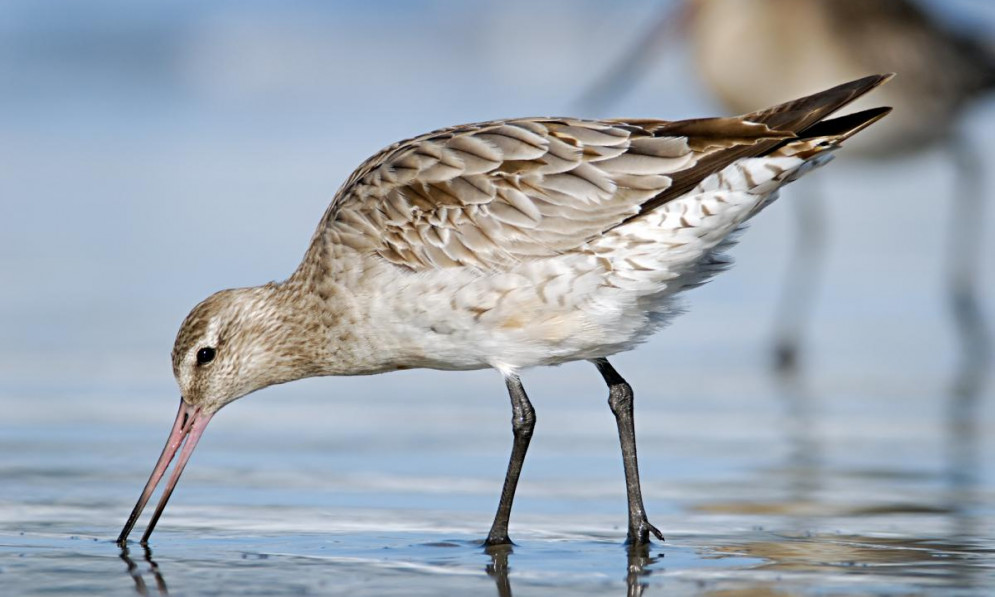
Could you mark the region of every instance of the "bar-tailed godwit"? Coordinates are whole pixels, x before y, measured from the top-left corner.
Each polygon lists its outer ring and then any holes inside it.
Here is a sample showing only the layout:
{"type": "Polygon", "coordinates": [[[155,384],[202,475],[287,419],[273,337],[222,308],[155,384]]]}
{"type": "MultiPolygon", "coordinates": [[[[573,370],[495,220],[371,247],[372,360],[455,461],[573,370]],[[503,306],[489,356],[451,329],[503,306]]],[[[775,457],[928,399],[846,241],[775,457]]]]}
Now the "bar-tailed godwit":
{"type": "Polygon", "coordinates": [[[195,307],[182,324],[171,355],[182,399],[168,442],[118,540],[123,544],[177,451],[179,458],[141,542],[146,543],[205,427],[222,406],[261,388],[312,376],[362,375],[414,368],[461,370],[493,368],[503,374],[513,405],[513,448],[499,504],[486,545],[509,544],[508,523],[518,480],[536,418],[518,374],[523,368],[590,360],[605,378],[621,444],[628,501],[628,542],[642,544],[662,535],[648,520],[641,498],[633,423],[633,392],[606,357],[631,349],[662,327],[675,313],[675,295],[705,282],[729,264],[722,254],[733,244],[731,235],[776,197],[777,188],[825,162],[840,143],[885,115],[889,108],[875,108],[840,118],[828,116],[884,82],[889,76],[871,76],[743,117],[677,121],[534,118],[477,123],[440,130],[390,146],[361,165],[342,186],[322,218],[299,268],[284,282],[217,292],[195,307]]]}
{"type": "MultiPolygon", "coordinates": [[[[867,72],[897,72],[898,78],[881,92],[879,100],[895,108],[892,116],[847,148],[851,156],[857,150],[865,157],[892,159],[939,147],[950,153],[955,169],[945,283],[963,349],[962,370],[981,370],[987,364],[990,343],[977,289],[983,231],[984,193],[979,151],[958,125],[975,101],[995,93],[995,38],[951,27],[912,0],[694,0],[688,31],[697,72],[732,114],[771,104],[779,98],[809,93],[831,82],[853,78],[867,72]]],[[[818,275],[824,222],[821,194],[810,192],[805,201],[794,202],[801,225],[779,309],[775,334],[777,365],[790,369],[796,361],[803,333],[803,324],[814,301],[814,277],[818,275]]],[[[868,107],[859,100],[847,109],[868,107]]]]}

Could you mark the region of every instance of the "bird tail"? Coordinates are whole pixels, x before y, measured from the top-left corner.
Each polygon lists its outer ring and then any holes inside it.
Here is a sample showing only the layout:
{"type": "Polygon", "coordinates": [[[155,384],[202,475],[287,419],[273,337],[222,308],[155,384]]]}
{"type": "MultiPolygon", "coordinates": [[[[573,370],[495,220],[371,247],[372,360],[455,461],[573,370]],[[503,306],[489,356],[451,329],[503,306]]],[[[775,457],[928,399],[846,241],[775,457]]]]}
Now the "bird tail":
{"type": "Polygon", "coordinates": [[[832,88],[769,108],[744,115],[741,118],[751,121],[763,123],[773,130],[790,132],[800,136],[805,130],[821,121],[831,114],[893,78],[894,74],[870,75],[832,88]]]}
{"type": "Polygon", "coordinates": [[[834,118],[822,120],[802,130],[795,138],[785,141],[770,151],[767,155],[780,156],[796,156],[807,160],[819,153],[836,148],[844,141],[861,131],[890,113],[892,109],[888,107],[878,107],[834,118]]]}
{"type": "Polygon", "coordinates": [[[868,110],[849,116],[825,119],[833,113],[891,79],[893,74],[869,76],[763,110],[732,118],[703,118],[666,123],[654,130],[654,135],[686,136],[701,143],[732,138],[753,141],[726,151],[718,151],[700,158],[692,169],[695,175],[678,178],[663,192],[647,201],[641,206],[640,213],[630,217],[631,220],[649,212],[691,190],[699,181],[741,159],[767,156],[779,151],[786,155],[795,155],[804,151],[811,155],[836,147],[844,140],[886,115],[892,109],[884,107],[868,110]]]}

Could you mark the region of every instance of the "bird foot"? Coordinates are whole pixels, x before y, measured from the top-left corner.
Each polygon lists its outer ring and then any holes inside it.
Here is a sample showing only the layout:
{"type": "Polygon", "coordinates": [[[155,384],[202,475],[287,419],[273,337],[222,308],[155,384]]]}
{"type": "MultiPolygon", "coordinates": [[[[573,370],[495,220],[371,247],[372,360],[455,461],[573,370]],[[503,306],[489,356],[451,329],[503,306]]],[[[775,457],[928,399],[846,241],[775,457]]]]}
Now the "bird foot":
{"type": "Polygon", "coordinates": [[[651,524],[646,518],[642,518],[636,525],[630,525],[626,542],[629,545],[644,545],[650,543],[650,533],[661,541],[666,541],[661,531],[651,524]]]}
{"type": "Polygon", "coordinates": [[[502,535],[490,535],[484,540],[482,545],[486,548],[502,546],[513,546],[514,544],[506,533],[502,535]]]}

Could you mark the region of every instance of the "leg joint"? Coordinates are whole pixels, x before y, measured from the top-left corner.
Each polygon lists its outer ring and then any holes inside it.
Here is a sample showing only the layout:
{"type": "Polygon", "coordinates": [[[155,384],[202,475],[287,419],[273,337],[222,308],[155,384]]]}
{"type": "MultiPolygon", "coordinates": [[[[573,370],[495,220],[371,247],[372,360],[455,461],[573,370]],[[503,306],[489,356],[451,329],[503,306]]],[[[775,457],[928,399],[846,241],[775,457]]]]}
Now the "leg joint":
{"type": "Polygon", "coordinates": [[[633,401],[633,392],[630,385],[627,382],[623,381],[620,383],[610,386],[609,393],[608,403],[613,413],[617,416],[621,413],[631,412],[633,401]]]}
{"type": "Polygon", "coordinates": [[[512,426],[514,435],[518,436],[522,435],[531,437],[535,424],[536,419],[535,412],[529,403],[525,403],[528,405],[520,409],[516,409],[512,418],[512,426]]]}

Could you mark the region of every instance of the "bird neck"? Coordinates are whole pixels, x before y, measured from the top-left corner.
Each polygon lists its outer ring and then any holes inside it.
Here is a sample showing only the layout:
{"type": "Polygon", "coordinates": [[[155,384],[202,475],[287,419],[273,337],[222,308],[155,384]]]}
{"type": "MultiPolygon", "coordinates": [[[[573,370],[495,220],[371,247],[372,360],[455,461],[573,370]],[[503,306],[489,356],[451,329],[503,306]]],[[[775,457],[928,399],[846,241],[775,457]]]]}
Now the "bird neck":
{"type": "Polygon", "coordinates": [[[362,303],[349,288],[329,275],[318,279],[295,275],[286,281],[275,285],[271,300],[277,307],[281,326],[275,345],[269,346],[290,370],[304,373],[298,377],[371,374],[383,371],[373,338],[364,333],[368,318],[362,303]]]}

